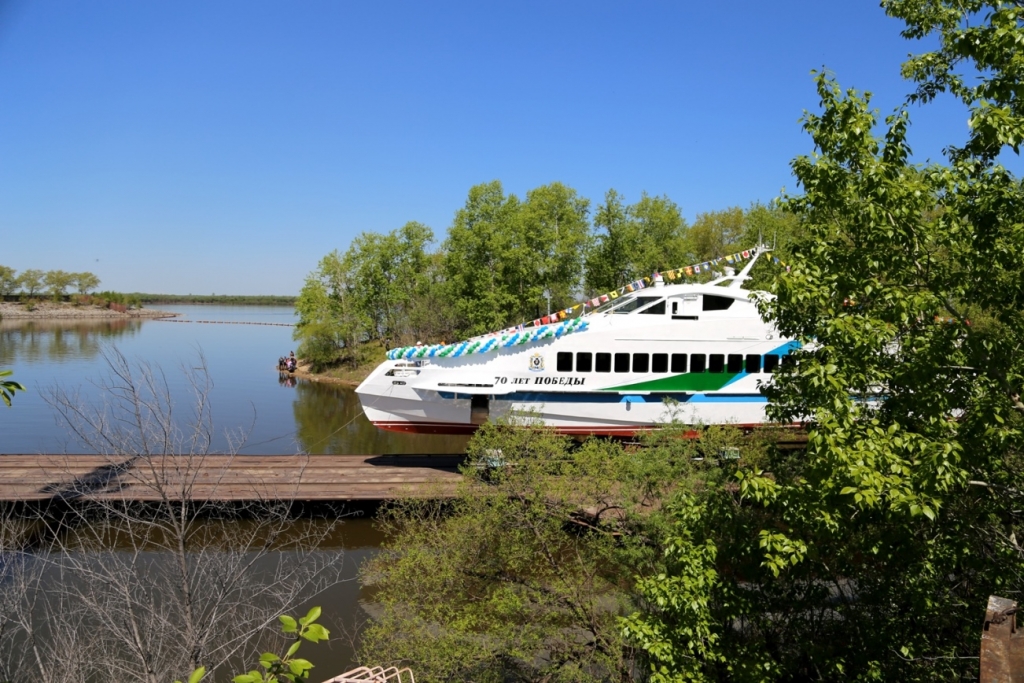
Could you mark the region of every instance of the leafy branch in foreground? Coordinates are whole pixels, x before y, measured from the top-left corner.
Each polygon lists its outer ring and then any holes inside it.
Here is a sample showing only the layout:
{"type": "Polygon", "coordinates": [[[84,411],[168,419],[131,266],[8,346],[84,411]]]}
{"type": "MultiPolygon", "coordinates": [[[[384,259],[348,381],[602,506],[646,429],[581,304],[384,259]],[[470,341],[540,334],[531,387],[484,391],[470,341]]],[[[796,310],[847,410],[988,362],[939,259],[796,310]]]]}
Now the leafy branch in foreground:
{"type": "MultiPolygon", "coordinates": [[[[12,400],[13,396],[16,391],[25,391],[25,387],[16,381],[10,380],[0,380],[0,398],[9,408],[12,404],[12,400]]],[[[14,373],[10,370],[2,370],[0,373],[0,378],[7,377],[14,373]]]]}
{"type": "Polygon", "coordinates": [[[281,629],[284,634],[294,635],[294,639],[282,657],[268,651],[261,655],[259,661],[265,672],[255,669],[233,678],[234,683],[279,683],[286,680],[295,683],[306,681],[314,665],[306,659],[295,657],[304,639],[313,643],[329,639],[329,630],[316,622],[321,613],[321,607],[313,607],[307,614],[296,621],[292,616],[280,615],[281,629]]]}

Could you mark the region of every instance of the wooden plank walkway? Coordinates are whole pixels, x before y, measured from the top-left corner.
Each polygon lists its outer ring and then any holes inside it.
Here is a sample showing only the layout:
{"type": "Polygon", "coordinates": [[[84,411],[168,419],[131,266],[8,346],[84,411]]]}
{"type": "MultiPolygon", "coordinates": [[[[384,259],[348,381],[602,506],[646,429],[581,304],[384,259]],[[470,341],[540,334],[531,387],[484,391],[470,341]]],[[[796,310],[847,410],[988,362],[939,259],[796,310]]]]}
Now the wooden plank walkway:
{"type": "Polygon", "coordinates": [[[444,497],[452,495],[460,476],[456,470],[463,460],[461,455],[424,456],[420,455],[236,455],[124,457],[99,455],[0,455],[0,502],[18,502],[57,500],[158,501],[162,499],[204,501],[369,501],[416,497],[444,497]]]}

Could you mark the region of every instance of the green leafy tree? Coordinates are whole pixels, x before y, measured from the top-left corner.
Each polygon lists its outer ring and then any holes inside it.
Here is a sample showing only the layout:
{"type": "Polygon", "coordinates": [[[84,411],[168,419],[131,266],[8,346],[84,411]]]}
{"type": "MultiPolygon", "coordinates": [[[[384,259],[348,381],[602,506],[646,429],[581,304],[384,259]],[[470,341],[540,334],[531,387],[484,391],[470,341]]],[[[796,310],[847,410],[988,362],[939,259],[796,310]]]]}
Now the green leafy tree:
{"type": "Polygon", "coordinates": [[[606,194],[605,201],[595,212],[594,224],[600,231],[586,261],[586,290],[591,293],[604,292],[641,277],[650,275],[655,271],[677,267],[691,261],[687,245],[687,227],[678,206],[666,197],[652,197],[644,193],[636,204],[624,206],[621,195],[610,189],[606,194]]]}
{"type": "Polygon", "coordinates": [[[890,15],[906,21],[905,37],[934,40],[938,48],[908,60],[903,73],[917,84],[910,101],[924,103],[945,91],[969,108],[967,142],[947,147],[948,164],[911,164],[908,140],[909,113],[904,106],[881,122],[865,93],[842,89],[827,73],[815,76],[822,108],[803,117],[816,151],[792,162],[803,194],[786,198],[783,206],[801,222],[791,272],[781,275],[765,311],[783,333],[805,344],[769,390],[772,415],[783,422],[806,421],[810,443],[800,458],[780,452],[735,473],[740,493],[710,492],[697,511],[679,502],[675,539],[664,551],[672,561],[665,577],[643,587],[650,604],[626,626],[650,659],[652,679],[902,680],[907,681],[977,679],[978,636],[989,594],[1018,594],[1024,579],[1020,501],[1024,478],[1022,432],[1024,425],[1024,318],[1020,295],[1024,274],[1024,190],[1019,179],[998,163],[1002,151],[1016,150],[1024,135],[1021,91],[1024,6],[996,0],[893,0],[882,4],[890,15]]]}
{"type": "Polygon", "coordinates": [[[339,361],[350,355],[355,344],[365,338],[365,329],[359,316],[356,299],[359,284],[350,266],[338,252],[334,251],[327,255],[319,262],[317,270],[308,275],[296,304],[296,311],[299,317],[293,337],[300,341],[299,355],[311,362],[314,370],[321,369],[339,361]]]}
{"type": "Polygon", "coordinates": [[[17,289],[18,284],[18,280],[15,269],[5,266],[0,265],[0,296],[4,297],[9,296],[17,289]]]}
{"type": "Polygon", "coordinates": [[[44,284],[45,273],[37,269],[29,269],[22,272],[18,279],[18,284],[28,297],[34,297],[41,291],[44,284]]]}
{"type": "Polygon", "coordinates": [[[529,191],[520,209],[520,225],[522,232],[517,251],[511,254],[512,263],[523,271],[517,279],[521,285],[516,297],[523,305],[519,313],[522,318],[534,318],[547,310],[546,290],[550,296],[554,311],[576,303],[581,293],[584,262],[590,243],[589,200],[579,196],[576,191],[560,183],[556,182],[529,191]]]}
{"type": "Polygon", "coordinates": [[[85,295],[90,291],[95,289],[100,285],[101,281],[96,275],[90,272],[72,273],[72,282],[79,294],[85,295]]]}
{"type": "Polygon", "coordinates": [[[58,301],[65,295],[67,290],[75,282],[76,274],[66,272],[62,270],[52,270],[45,273],[44,282],[54,300],[58,301]]]}
{"type": "Polygon", "coordinates": [[[465,206],[457,212],[444,245],[444,265],[446,285],[456,317],[462,322],[460,332],[464,334],[479,334],[511,324],[522,307],[520,296],[531,283],[527,280],[528,269],[518,260],[523,258],[526,247],[519,222],[519,199],[513,195],[506,196],[499,180],[471,187],[465,206]]]}
{"type": "Polygon", "coordinates": [[[450,501],[404,501],[383,520],[388,540],[383,551],[363,568],[372,579],[382,613],[364,632],[360,657],[365,661],[405,662],[426,680],[471,680],[626,681],[642,675],[618,621],[635,609],[635,576],[656,577],[665,569],[658,549],[670,524],[659,501],[673,491],[694,491],[719,483],[720,471],[709,456],[740,437],[731,430],[712,430],[704,442],[682,439],[675,429],[650,437],[641,448],[627,449],[615,442],[594,439],[574,448],[569,439],[520,419],[486,426],[473,437],[468,449],[470,461],[456,498],[450,501]]]}
{"type": "Polygon", "coordinates": [[[350,295],[363,326],[372,337],[386,343],[402,341],[409,341],[407,321],[415,297],[421,290],[421,280],[427,276],[430,260],[426,248],[433,239],[433,232],[422,224],[411,222],[401,228],[384,235],[373,233],[363,233],[356,237],[343,258],[344,268],[360,286],[352,289],[350,295]]]}
{"type": "Polygon", "coordinates": [[[694,261],[704,261],[722,257],[741,248],[745,248],[741,241],[745,231],[745,213],[740,207],[733,207],[728,209],[698,214],[693,224],[687,232],[687,244],[694,261]]]}

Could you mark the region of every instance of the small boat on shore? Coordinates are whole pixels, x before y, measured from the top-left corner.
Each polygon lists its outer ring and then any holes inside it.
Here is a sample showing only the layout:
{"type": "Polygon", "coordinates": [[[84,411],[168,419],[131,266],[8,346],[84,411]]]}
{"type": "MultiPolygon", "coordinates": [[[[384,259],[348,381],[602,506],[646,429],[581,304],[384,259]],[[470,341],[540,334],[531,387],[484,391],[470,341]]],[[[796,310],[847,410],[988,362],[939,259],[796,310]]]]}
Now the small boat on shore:
{"type": "Polygon", "coordinates": [[[762,250],[750,250],[750,262],[737,275],[728,274],[706,283],[667,284],[660,274],[633,284],[581,316],[533,327],[508,330],[450,345],[404,347],[388,351],[388,358],[355,390],[370,422],[385,430],[439,434],[469,434],[490,419],[514,413],[531,414],[562,434],[629,436],[675,420],[688,425],[731,424],[751,429],[766,423],[766,399],[760,389],[798,343],[784,338],[758,314],[757,301],[771,295],[741,288],[762,250]]]}

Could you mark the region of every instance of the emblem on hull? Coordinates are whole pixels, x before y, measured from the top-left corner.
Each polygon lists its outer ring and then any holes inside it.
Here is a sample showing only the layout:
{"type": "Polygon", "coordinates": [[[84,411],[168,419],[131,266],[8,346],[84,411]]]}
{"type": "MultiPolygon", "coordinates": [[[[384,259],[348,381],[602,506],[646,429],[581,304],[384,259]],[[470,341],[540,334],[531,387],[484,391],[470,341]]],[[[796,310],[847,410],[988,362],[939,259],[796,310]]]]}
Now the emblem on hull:
{"type": "Polygon", "coordinates": [[[542,355],[538,352],[530,356],[529,361],[529,371],[539,372],[544,370],[544,359],[542,355]]]}

